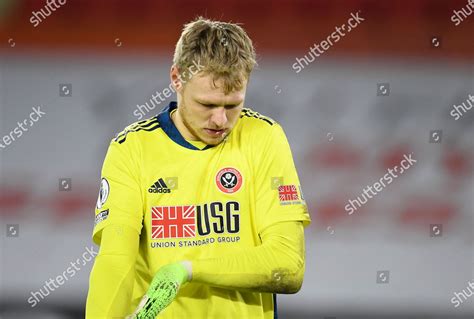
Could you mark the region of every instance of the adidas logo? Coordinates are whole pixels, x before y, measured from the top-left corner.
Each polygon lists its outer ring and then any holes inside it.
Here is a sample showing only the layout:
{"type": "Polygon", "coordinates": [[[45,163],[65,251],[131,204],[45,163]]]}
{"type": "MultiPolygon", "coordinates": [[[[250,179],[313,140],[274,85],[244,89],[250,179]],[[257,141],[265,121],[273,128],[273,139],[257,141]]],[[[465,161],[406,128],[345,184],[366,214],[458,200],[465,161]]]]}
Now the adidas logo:
{"type": "Polygon", "coordinates": [[[169,188],[168,187],[162,178],[161,178],[152,185],[150,187],[148,190],[149,193],[171,193],[171,189],[169,188]]]}

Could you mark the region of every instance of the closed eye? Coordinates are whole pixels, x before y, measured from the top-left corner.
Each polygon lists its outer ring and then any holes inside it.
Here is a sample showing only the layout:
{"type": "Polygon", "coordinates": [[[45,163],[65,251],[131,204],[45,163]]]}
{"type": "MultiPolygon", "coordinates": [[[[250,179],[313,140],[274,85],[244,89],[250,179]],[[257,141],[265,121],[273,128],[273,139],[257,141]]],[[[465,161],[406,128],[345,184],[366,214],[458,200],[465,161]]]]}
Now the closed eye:
{"type": "MultiPolygon", "coordinates": [[[[211,108],[215,107],[219,107],[221,105],[218,105],[210,103],[205,103],[197,102],[201,105],[205,107],[211,108]]],[[[223,106],[227,109],[232,109],[239,106],[239,104],[231,104],[223,106]]]]}
{"type": "Polygon", "coordinates": [[[215,107],[218,105],[208,103],[204,103],[198,102],[199,104],[205,107],[215,107]]]}

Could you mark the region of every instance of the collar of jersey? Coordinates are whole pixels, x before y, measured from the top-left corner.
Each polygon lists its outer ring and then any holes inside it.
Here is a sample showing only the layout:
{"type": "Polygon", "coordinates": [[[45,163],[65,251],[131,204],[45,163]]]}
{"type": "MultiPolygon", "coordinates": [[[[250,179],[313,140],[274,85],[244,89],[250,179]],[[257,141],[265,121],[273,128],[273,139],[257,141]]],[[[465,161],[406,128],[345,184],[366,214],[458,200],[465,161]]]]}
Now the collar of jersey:
{"type": "Polygon", "coordinates": [[[173,101],[159,113],[157,117],[160,124],[163,130],[168,136],[171,139],[178,144],[186,148],[194,150],[200,150],[200,151],[209,149],[214,146],[208,145],[202,149],[196,147],[184,139],[184,138],[178,130],[171,119],[170,115],[171,111],[175,110],[177,107],[177,102],[173,101]]]}

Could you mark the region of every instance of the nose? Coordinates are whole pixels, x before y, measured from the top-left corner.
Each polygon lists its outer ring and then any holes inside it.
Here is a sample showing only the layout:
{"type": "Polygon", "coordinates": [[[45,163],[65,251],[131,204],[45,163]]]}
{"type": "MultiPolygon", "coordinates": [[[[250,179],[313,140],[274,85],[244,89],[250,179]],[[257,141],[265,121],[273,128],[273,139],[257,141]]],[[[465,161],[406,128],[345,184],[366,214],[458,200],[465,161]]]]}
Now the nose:
{"type": "Polygon", "coordinates": [[[225,127],[226,122],[227,124],[227,120],[226,109],[223,107],[216,107],[212,110],[211,119],[210,118],[211,122],[215,129],[219,129],[225,127]]]}

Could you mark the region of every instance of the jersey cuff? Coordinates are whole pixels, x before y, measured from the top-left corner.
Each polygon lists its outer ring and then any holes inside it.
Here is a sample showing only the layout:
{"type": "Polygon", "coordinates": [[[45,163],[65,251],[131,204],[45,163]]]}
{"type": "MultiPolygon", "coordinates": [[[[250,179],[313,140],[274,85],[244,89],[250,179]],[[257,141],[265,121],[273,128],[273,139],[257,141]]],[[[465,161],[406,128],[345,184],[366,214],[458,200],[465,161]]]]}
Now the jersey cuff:
{"type": "Polygon", "coordinates": [[[286,213],[280,214],[279,214],[277,218],[274,218],[259,229],[259,233],[261,233],[265,231],[265,229],[275,224],[282,222],[295,222],[300,221],[302,222],[304,227],[308,226],[311,222],[311,220],[308,214],[307,213],[303,214],[296,214],[293,212],[286,213]]]}

